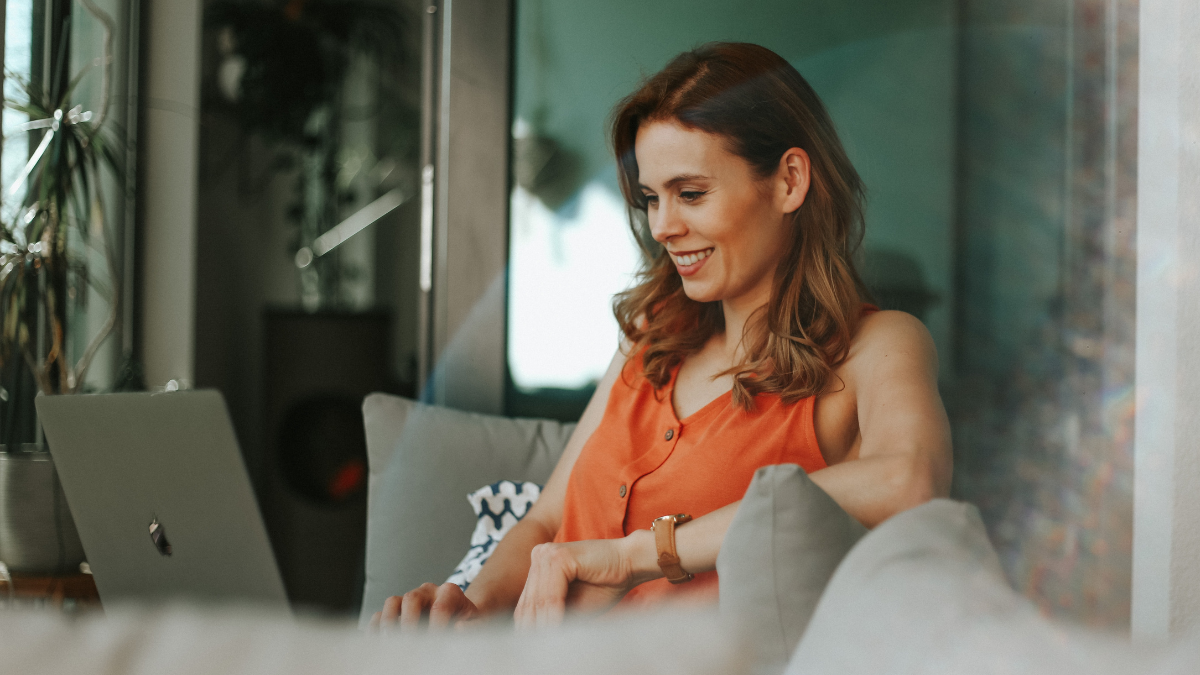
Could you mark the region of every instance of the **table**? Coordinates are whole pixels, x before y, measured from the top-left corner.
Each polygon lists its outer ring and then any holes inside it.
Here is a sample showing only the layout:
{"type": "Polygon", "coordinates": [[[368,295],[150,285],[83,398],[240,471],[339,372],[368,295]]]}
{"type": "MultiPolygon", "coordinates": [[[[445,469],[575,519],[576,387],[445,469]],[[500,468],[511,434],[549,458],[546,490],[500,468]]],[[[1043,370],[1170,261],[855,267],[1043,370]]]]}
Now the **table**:
{"type": "Polygon", "coordinates": [[[54,608],[67,612],[75,612],[100,608],[100,600],[92,575],[84,573],[57,575],[30,575],[13,573],[11,583],[0,577],[0,605],[9,606],[48,607],[54,608]]]}

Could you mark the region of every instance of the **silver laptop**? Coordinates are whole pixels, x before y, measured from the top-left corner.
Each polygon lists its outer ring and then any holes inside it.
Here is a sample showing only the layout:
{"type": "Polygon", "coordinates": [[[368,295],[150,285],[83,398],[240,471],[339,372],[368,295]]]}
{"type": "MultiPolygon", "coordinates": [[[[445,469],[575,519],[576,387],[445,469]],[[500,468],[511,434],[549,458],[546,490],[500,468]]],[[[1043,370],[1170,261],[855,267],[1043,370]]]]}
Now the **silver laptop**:
{"type": "Polygon", "coordinates": [[[208,602],[236,602],[287,608],[286,594],[225,405],[218,391],[36,397],[36,408],[102,602],[186,600],[208,602]]]}

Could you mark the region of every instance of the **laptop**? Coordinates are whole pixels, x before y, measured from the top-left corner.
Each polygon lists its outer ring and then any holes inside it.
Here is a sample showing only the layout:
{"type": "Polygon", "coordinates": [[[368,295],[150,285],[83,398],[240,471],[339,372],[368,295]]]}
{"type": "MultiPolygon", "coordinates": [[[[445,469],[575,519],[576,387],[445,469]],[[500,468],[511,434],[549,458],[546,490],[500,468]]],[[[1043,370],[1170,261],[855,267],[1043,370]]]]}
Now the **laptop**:
{"type": "Polygon", "coordinates": [[[135,393],[36,397],[35,405],[102,603],[178,601],[252,604],[277,608],[288,607],[285,590],[222,395],[213,390],[163,393],[135,393]]]}

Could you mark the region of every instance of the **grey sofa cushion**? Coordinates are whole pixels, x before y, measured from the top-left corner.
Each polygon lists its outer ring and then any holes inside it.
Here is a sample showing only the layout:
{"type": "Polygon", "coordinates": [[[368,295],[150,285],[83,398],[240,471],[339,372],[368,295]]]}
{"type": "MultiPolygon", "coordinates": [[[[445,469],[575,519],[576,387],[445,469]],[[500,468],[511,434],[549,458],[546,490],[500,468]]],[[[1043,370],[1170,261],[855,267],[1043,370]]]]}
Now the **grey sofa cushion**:
{"type": "Polygon", "coordinates": [[[1097,631],[1045,618],[1031,602],[1010,589],[975,506],[939,499],[894,516],[873,530],[848,555],[833,577],[788,667],[787,674],[872,675],[884,672],[897,675],[956,675],[962,673],[1019,673],[1033,675],[1084,673],[1095,675],[1196,672],[1200,648],[1181,642],[1172,650],[1161,644],[1131,644],[1127,633],[1097,631]]]}
{"type": "Polygon", "coordinates": [[[831,581],[789,666],[788,673],[836,673],[843,674],[924,672],[920,664],[938,643],[952,639],[955,624],[976,612],[990,613],[1004,610],[1017,601],[1005,581],[996,553],[990,544],[975,506],[940,498],[895,516],[876,527],[846,558],[831,581]]]}
{"type": "Polygon", "coordinates": [[[762,670],[781,670],[801,637],[826,585],[841,561],[867,530],[848,514],[797,465],[785,464],[758,469],[726,534],[717,561],[721,609],[754,639],[762,670]]]}
{"type": "Polygon", "coordinates": [[[363,402],[370,465],[365,586],[361,619],[366,622],[388,596],[408,591],[425,582],[443,583],[467,550],[476,518],[465,496],[482,486],[504,479],[545,483],[575,426],[547,420],[515,419],[471,413],[427,405],[393,396],[373,394],[363,402]]]}

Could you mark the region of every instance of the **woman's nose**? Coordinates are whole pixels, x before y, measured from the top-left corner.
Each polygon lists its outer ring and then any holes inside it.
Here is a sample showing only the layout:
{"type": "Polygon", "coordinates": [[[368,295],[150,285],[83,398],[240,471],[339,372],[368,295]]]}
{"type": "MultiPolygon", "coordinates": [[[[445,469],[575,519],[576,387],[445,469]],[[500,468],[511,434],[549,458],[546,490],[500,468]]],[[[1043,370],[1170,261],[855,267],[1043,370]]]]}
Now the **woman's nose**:
{"type": "Polygon", "coordinates": [[[687,234],[687,227],[678,211],[667,204],[660,207],[650,214],[648,218],[653,239],[665,245],[670,239],[687,234]]]}

